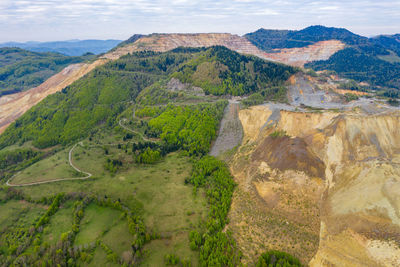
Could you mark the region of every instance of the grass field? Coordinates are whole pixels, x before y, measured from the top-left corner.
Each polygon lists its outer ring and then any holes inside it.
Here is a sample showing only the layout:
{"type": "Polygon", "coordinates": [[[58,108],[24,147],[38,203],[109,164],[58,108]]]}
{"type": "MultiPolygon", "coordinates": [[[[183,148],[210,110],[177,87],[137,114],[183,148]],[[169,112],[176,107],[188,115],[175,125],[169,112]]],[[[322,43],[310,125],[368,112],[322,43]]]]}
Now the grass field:
{"type": "Polygon", "coordinates": [[[132,235],[129,232],[127,221],[125,218],[124,220],[120,220],[116,222],[110,230],[106,233],[104,235],[102,239],[105,244],[113,250],[116,254],[121,255],[125,252],[131,252],[131,246],[133,239],[132,235]]]}
{"type": "Polygon", "coordinates": [[[6,238],[8,234],[15,233],[18,229],[27,228],[31,227],[37,219],[45,213],[47,207],[40,205],[30,203],[23,201],[10,200],[6,203],[0,204],[0,257],[3,252],[7,253],[8,247],[6,238]]]}
{"type": "Polygon", "coordinates": [[[11,183],[15,184],[42,181],[57,179],[77,177],[83,176],[83,175],[74,170],[69,164],[68,155],[70,148],[68,148],[34,164],[23,170],[19,173],[13,178],[11,183]]]}
{"type": "MultiPolygon", "coordinates": [[[[96,133],[89,139],[83,141],[85,147],[77,146],[73,149],[72,159],[73,165],[82,166],[81,170],[92,172],[98,176],[108,175],[104,171],[103,166],[107,158],[120,157],[119,153],[128,158],[128,163],[132,163],[132,157],[128,157],[124,150],[117,149],[118,144],[130,151],[132,146],[132,142],[142,141],[139,136],[135,136],[131,139],[123,141],[123,138],[127,131],[118,127],[113,130],[100,131],[96,133]],[[109,155],[104,154],[106,148],[110,151],[109,155]],[[92,155],[96,158],[91,159],[92,155]]],[[[18,184],[35,182],[39,182],[57,179],[83,177],[85,175],[74,170],[69,163],[69,153],[71,146],[58,152],[53,155],[34,164],[16,174],[12,180],[11,184],[18,184]]],[[[32,148],[31,143],[26,143],[22,146],[14,145],[12,149],[23,148],[32,148]]]]}
{"type": "MultiPolygon", "coordinates": [[[[105,233],[106,233],[120,221],[121,212],[113,209],[99,206],[94,204],[90,204],[85,210],[84,216],[81,222],[81,227],[80,231],[76,237],[75,242],[76,245],[80,245],[89,244],[94,242],[98,239],[102,238],[105,233]]],[[[129,235],[129,232],[125,232],[124,235],[129,235]]]]}
{"type": "MultiPolygon", "coordinates": [[[[87,266],[94,267],[102,266],[107,267],[116,267],[121,265],[119,265],[111,262],[107,262],[107,255],[105,251],[100,247],[97,247],[95,251],[94,256],[92,260],[87,266]]],[[[80,265],[85,265],[87,264],[80,263],[80,265]]]]}
{"type": "Polygon", "coordinates": [[[51,245],[56,243],[60,240],[61,234],[62,234],[71,230],[72,225],[73,211],[73,207],[72,202],[65,202],[59,209],[55,215],[51,217],[49,224],[44,228],[43,233],[43,241],[51,245]]]}
{"type": "Polygon", "coordinates": [[[32,204],[24,201],[18,201],[12,200],[5,203],[0,204],[0,231],[4,231],[8,227],[13,225],[18,221],[19,223],[28,224],[32,223],[32,222],[46,211],[46,207],[39,205],[32,204]]]}
{"type": "MultiPolygon", "coordinates": [[[[189,158],[180,152],[172,153],[167,156],[160,162],[153,165],[138,165],[133,163],[132,156],[115,147],[109,149],[108,157],[120,157],[125,161],[122,169],[112,176],[103,168],[105,154],[102,148],[85,148],[77,147],[78,159],[73,164],[86,171],[93,172],[94,178],[83,181],[66,181],[21,188],[25,194],[29,195],[34,199],[39,199],[45,196],[50,196],[60,192],[86,192],[121,200],[126,205],[133,210],[142,210],[147,229],[160,233],[161,239],[152,241],[145,246],[146,254],[143,264],[145,266],[160,266],[164,261],[165,254],[174,253],[182,259],[186,259],[196,265],[198,255],[189,248],[188,234],[192,230],[198,228],[202,221],[207,215],[207,207],[205,199],[201,192],[194,196],[192,186],[184,184],[184,180],[190,175],[192,165],[189,158]]],[[[122,253],[129,247],[131,237],[127,229],[127,224],[120,220],[120,212],[91,204],[86,208],[80,231],[76,238],[76,244],[83,244],[93,242],[100,236],[105,243],[115,252],[122,253]]],[[[93,261],[98,260],[103,252],[96,252],[93,261]]]]}
{"type": "MultiPolygon", "coordinates": [[[[123,142],[122,137],[128,132],[121,129],[107,133],[98,132],[89,139],[83,141],[84,146],[76,146],[72,155],[73,164],[83,171],[92,173],[93,177],[87,180],[63,181],[19,188],[26,195],[30,196],[34,201],[62,192],[69,193],[80,192],[102,196],[106,196],[114,200],[119,200],[133,211],[139,212],[143,216],[147,230],[159,234],[160,238],[149,242],[144,248],[143,266],[163,266],[165,254],[175,254],[182,260],[190,261],[194,267],[198,265],[198,252],[190,251],[188,235],[191,230],[200,229],[207,215],[207,206],[203,191],[199,191],[197,195],[193,195],[193,187],[184,183],[185,178],[189,177],[192,167],[191,159],[182,152],[171,153],[157,163],[150,165],[141,165],[134,162],[131,150],[131,142],[140,140],[140,136],[135,136],[130,140],[123,142]],[[123,164],[115,174],[111,174],[104,166],[108,158],[121,160],[123,164]],[[100,144],[114,144],[112,145],[97,145],[100,144]],[[119,149],[117,144],[122,144],[119,149]]],[[[133,237],[128,230],[127,220],[121,217],[122,212],[92,203],[85,208],[79,232],[76,237],[74,245],[81,246],[100,240],[121,257],[130,250],[133,237]]],[[[70,178],[73,172],[68,163],[68,154],[70,147],[27,168],[15,177],[14,183],[23,183],[48,179],[70,178]]],[[[44,229],[43,236],[43,241],[51,245],[58,241],[62,233],[71,230],[73,209],[72,203],[68,202],[63,204],[44,229]]],[[[115,266],[107,261],[105,251],[98,245],[93,255],[90,266],[115,266]]],[[[16,219],[21,215],[16,214],[16,219]]]]}
{"type": "Polygon", "coordinates": [[[175,233],[175,234],[160,240],[154,240],[150,243],[145,246],[146,255],[144,260],[141,264],[141,266],[151,267],[154,266],[165,266],[165,261],[164,259],[166,254],[174,254],[178,256],[180,260],[183,260],[191,263],[191,266],[198,266],[198,252],[193,251],[189,248],[188,243],[189,245],[188,232],[183,230],[181,233],[175,233]]]}

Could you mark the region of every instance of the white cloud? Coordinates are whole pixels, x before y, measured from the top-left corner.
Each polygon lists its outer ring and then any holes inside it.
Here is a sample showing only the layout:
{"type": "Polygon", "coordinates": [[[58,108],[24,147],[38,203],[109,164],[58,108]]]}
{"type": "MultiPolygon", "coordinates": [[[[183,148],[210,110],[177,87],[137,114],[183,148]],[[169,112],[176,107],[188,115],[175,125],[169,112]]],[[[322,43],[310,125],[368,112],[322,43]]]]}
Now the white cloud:
{"type": "Polygon", "coordinates": [[[213,31],[230,32],[243,34],[261,27],[298,29],[313,24],[321,24],[331,26],[345,27],[356,30],[360,33],[370,35],[385,31],[400,32],[400,0],[355,0],[351,1],[343,0],[336,1],[326,0],[66,0],[0,0],[0,41],[17,40],[44,40],[76,38],[111,37],[126,38],[135,33],[165,32],[169,31],[178,32],[204,32],[213,31]]]}
{"type": "Polygon", "coordinates": [[[337,10],[340,8],[337,6],[323,6],[318,9],[322,10],[337,10]]]}

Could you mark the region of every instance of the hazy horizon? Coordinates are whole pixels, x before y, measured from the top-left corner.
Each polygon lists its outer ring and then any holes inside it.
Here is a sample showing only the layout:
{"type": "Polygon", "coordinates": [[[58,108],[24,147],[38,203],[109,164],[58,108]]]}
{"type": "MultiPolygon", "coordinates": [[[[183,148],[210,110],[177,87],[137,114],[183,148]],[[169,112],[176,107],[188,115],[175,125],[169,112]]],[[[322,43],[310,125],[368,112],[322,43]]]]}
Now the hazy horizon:
{"type": "Polygon", "coordinates": [[[41,42],[77,39],[81,40],[94,39],[105,40],[110,39],[125,40],[134,34],[169,33],[226,32],[241,35],[261,28],[298,30],[312,25],[345,28],[357,34],[369,37],[381,34],[391,34],[400,33],[400,1],[386,0],[379,2],[368,0],[342,1],[306,1],[282,0],[270,1],[236,0],[229,1],[193,0],[154,0],[150,1],[138,0],[71,0],[67,2],[59,0],[1,0],[0,5],[0,22],[3,26],[0,30],[0,42],[21,42],[34,41],[41,42]]]}

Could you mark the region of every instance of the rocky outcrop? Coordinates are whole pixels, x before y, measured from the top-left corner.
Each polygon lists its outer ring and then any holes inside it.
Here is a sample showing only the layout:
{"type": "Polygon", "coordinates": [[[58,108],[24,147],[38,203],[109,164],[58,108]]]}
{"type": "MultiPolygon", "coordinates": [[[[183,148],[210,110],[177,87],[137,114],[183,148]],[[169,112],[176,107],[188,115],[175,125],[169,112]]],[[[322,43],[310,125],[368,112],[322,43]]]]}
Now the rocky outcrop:
{"type": "Polygon", "coordinates": [[[219,45],[224,46],[239,53],[255,55],[260,57],[264,57],[265,53],[260,50],[252,44],[245,38],[227,33],[202,33],[198,34],[154,34],[140,38],[133,44],[118,49],[114,52],[105,56],[112,59],[118,58],[121,54],[125,54],[134,52],[147,50],[161,52],[169,51],[178,47],[207,47],[219,45]]]}
{"type": "Polygon", "coordinates": [[[334,54],[338,51],[344,49],[345,44],[340,41],[336,40],[330,40],[328,41],[321,41],[311,45],[304,47],[300,48],[280,49],[275,49],[276,53],[272,53],[266,54],[266,58],[286,64],[301,67],[305,64],[309,62],[321,60],[327,60],[334,54]]]}
{"type": "Polygon", "coordinates": [[[283,49],[277,49],[272,53],[267,53],[259,49],[245,38],[227,33],[211,33],[209,34],[155,34],[143,37],[138,40],[133,44],[118,49],[114,52],[104,56],[109,59],[115,59],[124,54],[140,51],[147,50],[162,52],[168,51],[178,47],[208,47],[217,45],[221,45],[240,53],[257,56],[261,58],[295,66],[302,66],[306,63],[317,60],[325,60],[338,51],[344,48],[345,45],[341,42],[336,40],[324,41],[318,42],[309,46],[301,48],[283,49]]]}
{"type": "Polygon", "coordinates": [[[244,263],[252,263],[265,248],[283,250],[298,256],[304,264],[315,266],[400,266],[400,131],[400,112],[389,112],[376,115],[368,115],[351,111],[341,112],[298,112],[281,110],[276,123],[265,126],[272,112],[268,106],[258,106],[241,111],[239,117],[243,125],[245,135],[243,143],[231,164],[231,169],[239,186],[234,198],[230,215],[230,227],[234,236],[245,255],[244,263]],[[288,137],[271,138],[270,134],[277,130],[284,131],[288,137]]]}
{"type": "Polygon", "coordinates": [[[174,92],[184,91],[191,94],[198,96],[204,96],[205,94],[203,89],[199,87],[194,86],[190,84],[184,84],[177,79],[175,78],[171,78],[169,82],[168,82],[166,86],[166,90],[168,90],[174,92]]]}

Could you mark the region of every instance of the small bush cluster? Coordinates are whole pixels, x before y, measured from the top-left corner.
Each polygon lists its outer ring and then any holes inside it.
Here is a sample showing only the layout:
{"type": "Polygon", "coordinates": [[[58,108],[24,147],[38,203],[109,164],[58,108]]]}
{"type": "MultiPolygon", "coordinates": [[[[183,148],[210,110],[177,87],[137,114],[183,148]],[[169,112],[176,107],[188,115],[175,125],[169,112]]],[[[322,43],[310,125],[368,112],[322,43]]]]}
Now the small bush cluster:
{"type": "Polygon", "coordinates": [[[266,252],[261,255],[256,265],[256,267],[300,267],[302,266],[299,260],[293,256],[287,253],[279,251],[272,250],[266,252]]]}
{"type": "Polygon", "coordinates": [[[288,136],[286,132],[287,131],[281,130],[277,130],[268,135],[271,136],[269,137],[275,138],[288,136]]]}

